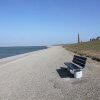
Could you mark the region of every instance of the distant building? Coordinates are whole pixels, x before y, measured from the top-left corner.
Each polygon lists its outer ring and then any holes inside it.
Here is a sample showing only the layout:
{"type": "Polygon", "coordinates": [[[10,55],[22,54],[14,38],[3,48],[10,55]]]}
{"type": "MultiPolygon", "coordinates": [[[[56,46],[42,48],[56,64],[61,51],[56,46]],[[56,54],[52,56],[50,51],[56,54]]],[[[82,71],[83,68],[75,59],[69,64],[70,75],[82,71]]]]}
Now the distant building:
{"type": "Polygon", "coordinates": [[[98,38],[93,38],[89,40],[92,41],[100,39],[100,36],[96,37],[98,38]]]}
{"type": "Polygon", "coordinates": [[[100,36],[99,36],[95,39],[100,39],[100,36]]]}

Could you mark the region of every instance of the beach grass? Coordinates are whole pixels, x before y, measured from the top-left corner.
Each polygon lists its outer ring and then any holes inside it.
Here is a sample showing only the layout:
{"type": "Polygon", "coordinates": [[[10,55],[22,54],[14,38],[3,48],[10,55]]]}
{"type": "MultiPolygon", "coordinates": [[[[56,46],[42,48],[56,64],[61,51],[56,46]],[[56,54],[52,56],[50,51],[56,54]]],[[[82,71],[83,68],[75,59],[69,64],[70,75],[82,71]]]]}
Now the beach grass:
{"type": "Polygon", "coordinates": [[[84,55],[98,61],[100,61],[100,39],[92,41],[91,41],[79,43],[71,44],[67,44],[63,46],[65,49],[66,47],[66,49],[78,54],[83,56],[84,55]]]}

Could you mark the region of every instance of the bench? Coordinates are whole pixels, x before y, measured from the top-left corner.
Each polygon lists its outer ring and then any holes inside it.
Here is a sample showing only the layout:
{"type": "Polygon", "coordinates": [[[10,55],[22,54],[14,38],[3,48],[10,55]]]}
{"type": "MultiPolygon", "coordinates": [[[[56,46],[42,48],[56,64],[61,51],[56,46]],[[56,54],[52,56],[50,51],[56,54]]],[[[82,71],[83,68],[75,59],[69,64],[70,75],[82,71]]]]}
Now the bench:
{"type": "Polygon", "coordinates": [[[82,69],[86,67],[85,66],[87,58],[86,57],[82,57],[80,56],[74,55],[72,62],[68,63],[68,62],[63,63],[67,66],[67,70],[71,72],[73,74],[75,74],[77,72],[82,72],[82,69]]]}

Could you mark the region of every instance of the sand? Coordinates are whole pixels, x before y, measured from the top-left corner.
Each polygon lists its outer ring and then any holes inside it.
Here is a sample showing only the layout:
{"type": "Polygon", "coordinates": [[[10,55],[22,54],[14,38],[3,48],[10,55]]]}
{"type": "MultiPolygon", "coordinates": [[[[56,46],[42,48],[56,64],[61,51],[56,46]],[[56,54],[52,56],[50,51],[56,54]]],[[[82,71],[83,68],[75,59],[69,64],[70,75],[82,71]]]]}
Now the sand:
{"type": "Polygon", "coordinates": [[[87,62],[86,67],[83,71],[83,77],[80,79],[74,79],[71,74],[67,72],[66,67],[64,64],[64,62],[71,62],[71,61],[73,57],[74,53],[70,52],[66,50],[60,46],[52,46],[47,49],[19,55],[6,58],[0,60],[0,100],[100,100],[100,63],[92,60],[88,58],[87,62]]]}

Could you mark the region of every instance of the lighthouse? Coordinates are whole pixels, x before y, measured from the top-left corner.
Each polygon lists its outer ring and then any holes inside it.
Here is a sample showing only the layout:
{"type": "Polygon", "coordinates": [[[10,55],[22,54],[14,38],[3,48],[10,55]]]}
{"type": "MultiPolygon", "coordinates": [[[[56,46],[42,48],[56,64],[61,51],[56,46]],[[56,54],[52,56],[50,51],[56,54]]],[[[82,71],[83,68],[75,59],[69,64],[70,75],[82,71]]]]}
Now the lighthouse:
{"type": "Polygon", "coordinates": [[[80,34],[78,32],[78,43],[80,43],[80,34]]]}

